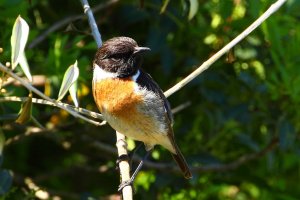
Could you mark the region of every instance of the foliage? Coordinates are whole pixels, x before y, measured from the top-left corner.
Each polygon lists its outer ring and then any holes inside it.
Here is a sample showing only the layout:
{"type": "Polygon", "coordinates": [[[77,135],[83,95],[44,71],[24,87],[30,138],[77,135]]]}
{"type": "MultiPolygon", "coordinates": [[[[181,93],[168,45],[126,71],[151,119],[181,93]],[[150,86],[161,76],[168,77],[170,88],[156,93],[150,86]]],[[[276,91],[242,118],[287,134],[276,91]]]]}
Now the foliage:
{"type": "MultiPolygon", "coordinates": [[[[300,85],[299,66],[300,22],[300,1],[290,0],[260,27],[215,64],[191,83],[168,98],[173,108],[188,102],[192,104],[175,115],[174,129],[177,142],[191,166],[220,166],[220,170],[204,171],[195,172],[192,181],[184,180],[180,174],[146,168],[139,174],[135,184],[137,199],[234,199],[242,200],[259,199],[295,200],[300,198],[299,175],[300,85]],[[256,154],[255,158],[231,170],[222,169],[223,164],[232,163],[244,156],[256,154]],[[269,143],[278,139],[278,145],[274,148],[261,152],[269,143]]],[[[116,194],[119,176],[115,168],[116,155],[98,148],[95,142],[99,141],[113,147],[115,143],[115,132],[108,126],[98,127],[74,118],[62,110],[48,106],[32,104],[32,119],[24,124],[15,124],[21,106],[20,102],[0,102],[1,131],[5,134],[6,139],[0,171],[0,188],[2,193],[3,175],[8,182],[13,176],[13,184],[1,199],[27,199],[58,196],[64,199],[81,199],[111,197],[116,194]]],[[[159,84],[164,91],[186,76],[249,25],[275,1],[268,0],[247,0],[225,1],[218,0],[180,1],[132,1],[126,0],[113,3],[94,14],[104,40],[121,35],[132,37],[141,45],[150,47],[152,51],[144,58],[144,68],[159,84]]],[[[91,63],[97,46],[89,33],[89,27],[86,18],[79,18],[46,35],[45,39],[37,43],[36,39],[43,35],[52,25],[61,23],[65,18],[83,13],[80,2],[76,1],[40,0],[23,1],[19,0],[1,0],[0,59],[1,63],[10,62],[11,58],[10,36],[15,20],[20,14],[30,26],[28,42],[25,49],[33,80],[33,85],[52,98],[56,100],[66,69],[77,60],[80,71],[78,82],[78,99],[81,107],[97,111],[91,94],[92,71],[91,63]],[[35,82],[36,75],[40,75],[40,82],[35,82]]],[[[12,83],[1,88],[1,97],[10,96],[28,96],[28,91],[17,83],[12,83]]],[[[157,162],[174,164],[169,153],[160,147],[156,147],[152,160],[157,162]]],[[[106,2],[90,1],[92,7],[106,2]]],[[[72,105],[71,96],[62,100],[72,105]]],[[[139,150],[136,154],[143,155],[145,151],[139,150]]]]}

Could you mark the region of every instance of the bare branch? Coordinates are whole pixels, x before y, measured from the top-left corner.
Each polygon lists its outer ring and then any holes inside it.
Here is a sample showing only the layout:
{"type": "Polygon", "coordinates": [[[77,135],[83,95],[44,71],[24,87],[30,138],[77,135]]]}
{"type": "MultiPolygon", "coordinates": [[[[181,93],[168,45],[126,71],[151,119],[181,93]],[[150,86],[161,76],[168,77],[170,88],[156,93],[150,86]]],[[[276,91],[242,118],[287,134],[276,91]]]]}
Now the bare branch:
{"type": "MultiPolygon", "coordinates": [[[[126,155],[126,156],[128,155],[127,150],[127,144],[126,139],[124,135],[118,132],[116,132],[117,140],[116,145],[118,150],[118,154],[119,158],[122,156],[126,155]]],[[[129,181],[131,177],[130,176],[130,165],[128,160],[121,160],[119,163],[120,174],[121,178],[121,183],[124,183],[125,181],[129,181]]],[[[132,200],[133,198],[133,190],[131,185],[127,185],[122,189],[122,193],[123,199],[128,200],[132,200]]]]}
{"type": "Polygon", "coordinates": [[[247,36],[253,31],[275,12],[287,1],[285,0],[278,0],[278,1],[271,5],[267,11],[266,11],[255,21],[239,35],[210,58],[189,75],[182,80],[164,93],[166,97],[168,97],[173,94],[179,90],[198,76],[204,71],[207,69],[223,55],[227,52],[238,43],[247,36]]]}
{"type": "Polygon", "coordinates": [[[80,0],[82,4],[84,11],[85,14],[87,15],[90,27],[92,31],[92,34],[97,44],[97,46],[98,48],[102,46],[102,42],[101,35],[98,29],[98,27],[96,23],[94,18],[93,13],[89,5],[88,0],[80,0]]]}
{"type": "Polygon", "coordinates": [[[33,92],[42,98],[54,104],[58,107],[66,111],[72,115],[77,118],[79,118],[97,126],[99,126],[102,124],[99,122],[97,122],[89,119],[68,108],[61,105],[55,100],[45,95],[37,89],[31,85],[31,84],[20,77],[13,72],[2,64],[1,62],[0,65],[0,71],[2,71],[6,73],[10,76],[17,80],[25,87],[29,90],[33,92]]]}
{"type": "MultiPolygon", "coordinates": [[[[93,14],[88,4],[88,0],[80,0],[83,6],[85,14],[87,15],[91,30],[94,38],[97,44],[97,46],[99,49],[102,45],[102,43],[101,36],[96,23],[95,22],[93,14]]],[[[124,135],[116,131],[117,142],[116,145],[118,149],[119,156],[122,155],[127,155],[128,157],[127,150],[127,145],[126,140],[124,135]]],[[[121,183],[125,181],[129,181],[130,179],[130,166],[128,162],[129,161],[121,161],[119,164],[121,180],[121,183]]],[[[123,199],[128,200],[134,199],[133,198],[133,190],[131,185],[128,185],[122,189],[122,195],[123,199]]]]}
{"type": "MultiPolygon", "coordinates": [[[[74,111],[79,113],[96,119],[103,120],[104,120],[102,114],[90,111],[86,109],[74,106],[69,104],[58,102],[57,103],[57,104],[74,111]]],[[[0,102],[6,102],[10,101],[17,102],[24,102],[29,98],[27,97],[21,97],[12,96],[8,97],[0,97],[0,102]]],[[[38,104],[48,105],[50,106],[57,107],[55,103],[42,99],[32,98],[32,102],[38,104]]],[[[106,122],[101,122],[101,125],[104,125],[105,123],[106,122]]]]}
{"type": "MultiPolygon", "coordinates": [[[[269,152],[273,150],[277,147],[279,141],[278,138],[273,138],[269,144],[264,148],[260,151],[251,154],[245,155],[242,156],[237,159],[236,160],[226,164],[218,164],[214,165],[202,166],[191,167],[191,171],[195,173],[208,172],[217,172],[233,170],[241,166],[242,165],[259,158],[262,157],[269,152]]],[[[147,160],[146,160],[144,164],[144,166],[151,169],[155,169],[161,171],[180,173],[180,171],[178,167],[173,164],[169,163],[158,163],[147,160]]],[[[115,155],[117,155],[115,148],[102,142],[96,141],[85,135],[82,135],[81,139],[91,142],[93,146],[101,151],[115,155]]],[[[141,159],[141,157],[134,155],[132,158],[133,162],[139,163],[141,159]]]]}
{"type": "MultiPolygon", "coordinates": [[[[57,22],[50,27],[44,32],[32,41],[28,46],[29,48],[33,48],[34,47],[41,42],[46,39],[48,35],[57,30],[76,20],[85,18],[85,14],[78,14],[80,15],[75,15],[69,16],[60,21],[57,22]]],[[[120,0],[111,0],[104,3],[101,3],[96,6],[91,10],[95,13],[104,9],[118,2],[120,0]]]]}
{"type": "MultiPolygon", "coordinates": [[[[197,173],[210,172],[220,172],[232,170],[236,169],[245,164],[258,159],[264,156],[268,153],[274,150],[278,145],[279,139],[276,137],[274,137],[267,146],[263,148],[259,151],[254,153],[244,155],[229,163],[211,165],[203,166],[199,166],[191,167],[191,171],[195,174],[197,173]]],[[[104,153],[116,156],[124,155],[125,151],[127,154],[127,145],[124,141],[125,137],[121,134],[118,135],[117,141],[118,151],[111,145],[98,141],[91,137],[84,134],[80,135],[80,139],[87,143],[91,144],[95,148],[104,153]]],[[[147,160],[144,162],[144,166],[149,169],[154,169],[160,171],[166,172],[181,173],[178,167],[172,163],[163,163],[159,162],[159,163],[147,160]]],[[[56,130],[47,130],[41,129],[37,127],[28,127],[25,133],[8,139],[5,143],[5,145],[9,145],[25,137],[28,137],[43,133],[48,133],[56,130]]],[[[134,154],[131,160],[136,163],[139,163],[142,158],[134,154]]],[[[119,169],[124,169],[130,166],[127,161],[122,161],[121,164],[126,166],[121,168],[119,169]]],[[[127,175],[130,179],[129,172],[127,175]]],[[[128,169],[124,172],[128,173],[128,169]]],[[[122,179],[123,181],[123,174],[122,179]]]]}

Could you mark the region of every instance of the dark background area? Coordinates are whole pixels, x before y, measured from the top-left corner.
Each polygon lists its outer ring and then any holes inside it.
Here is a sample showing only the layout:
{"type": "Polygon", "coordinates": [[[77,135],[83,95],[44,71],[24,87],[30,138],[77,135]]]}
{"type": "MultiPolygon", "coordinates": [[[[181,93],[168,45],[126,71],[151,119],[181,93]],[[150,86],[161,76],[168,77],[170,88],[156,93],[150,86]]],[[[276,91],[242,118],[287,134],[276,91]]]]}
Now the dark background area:
{"type": "MultiPolygon", "coordinates": [[[[249,36],[202,74],[168,99],[173,108],[189,102],[189,106],[175,114],[174,132],[177,141],[190,166],[196,167],[193,180],[186,180],[179,174],[171,171],[145,167],[135,181],[136,199],[189,199],[252,200],[256,199],[275,200],[298,200],[300,196],[300,150],[299,146],[300,114],[300,59],[299,55],[300,41],[300,1],[290,0],[249,36]]],[[[23,125],[14,122],[21,107],[21,103],[0,101],[0,132],[5,135],[6,140],[3,152],[0,179],[0,183],[9,178],[4,172],[9,172],[13,180],[12,184],[2,192],[2,199],[33,199],[42,197],[37,193],[38,187],[47,194],[49,199],[84,199],[93,198],[97,199],[114,198],[119,184],[119,173],[115,169],[117,156],[112,152],[104,151],[98,144],[106,144],[113,148],[116,142],[114,130],[107,126],[98,127],[75,118],[60,109],[48,106],[33,104],[32,115],[42,126],[31,120],[23,125]]],[[[91,8],[102,4],[103,8],[94,13],[98,25],[104,41],[115,36],[128,36],[133,38],[142,46],[147,46],[152,49],[144,58],[144,68],[165,91],[185,77],[245,29],[275,1],[268,0],[227,0],[198,0],[198,8],[193,0],[169,1],[165,11],[161,13],[165,1],[118,1],[90,1],[91,8]]],[[[15,20],[19,14],[26,20],[30,27],[26,53],[32,75],[43,75],[42,84],[34,85],[52,98],[56,99],[65,70],[77,59],[80,72],[78,83],[78,94],[81,107],[97,111],[91,92],[92,74],[92,60],[97,49],[86,18],[75,18],[83,13],[80,1],[12,0],[0,0],[0,47],[3,51],[0,55],[0,62],[4,64],[10,60],[11,51],[10,42],[11,31],[15,20]],[[59,25],[68,17],[72,19],[55,31],[45,34],[53,25],[59,25]],[[39,36],[45,36],[42,41],[36,42],[39,36]]],[[[26,97],[29,93],[23,86],[13,83],[1,89],[1,97],[10,96],[26,97]]],[[[160,147],[156,147],[150,160],[157,163],[176,165],[168,151],[160,147]]],[[[65,97],[63,101],[72,105],[71,97],[65,97]]],[[[143,156],[145,152],[141,148],[136,154],[143,156]]],[[[129,141],[130,150],[134,145],[134,141],[129,141]]]]}

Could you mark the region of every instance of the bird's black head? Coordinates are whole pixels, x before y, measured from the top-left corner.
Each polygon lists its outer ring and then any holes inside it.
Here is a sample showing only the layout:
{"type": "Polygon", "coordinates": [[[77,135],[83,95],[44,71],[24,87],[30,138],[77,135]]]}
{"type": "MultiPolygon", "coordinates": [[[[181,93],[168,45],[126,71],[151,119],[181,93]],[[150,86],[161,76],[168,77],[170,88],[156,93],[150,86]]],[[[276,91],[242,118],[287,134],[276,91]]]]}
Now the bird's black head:
{"type": "Polygon", "coordinates": [[[116,37],[106,41],[98,50],[95,56],[94,61],[94,68],[95,64],[102,68],[105,71],[113,73],[117,73],[118,77],[122,78],[127,77],[134,75],[141,66],[142,59],[141,57],[141,53],[150,49],[146,47],[139,47],[136,42],[136,41],[131,38],[127,37],[116,37]]]}

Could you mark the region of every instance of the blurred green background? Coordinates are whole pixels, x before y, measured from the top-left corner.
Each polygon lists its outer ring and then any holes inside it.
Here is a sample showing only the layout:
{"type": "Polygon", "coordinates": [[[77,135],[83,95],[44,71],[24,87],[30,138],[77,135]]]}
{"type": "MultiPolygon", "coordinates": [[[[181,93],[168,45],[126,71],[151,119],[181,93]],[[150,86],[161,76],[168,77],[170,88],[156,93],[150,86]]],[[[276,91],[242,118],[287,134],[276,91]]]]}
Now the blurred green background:
{"type": "MultiPolygon", "coordinates": [[[[196,167],[193,180],[186,180],[179,174],[171,171],[145,167],[135,181],[135,199],[155,199],[254,200],[258,199],[271,200],[300,200],[300,150],[299,146],[300,116],[300,0],[288,0],[286,4],[249,36],[207,70],[181,90],[171,96],[169,100],[173,108],[191,103],[175,115],[174,131],[177,142],[190,165],[196,167]]],[[[108,199],[118,199],[116,190],[119,183],[119,175],[115,168],[117,156],[111,151],[106,151],[98,145],[105,144],[114,150],[116,141],[114,132],[108,125],[98,127],[75,118],[60,109],[48,106],[34,104],[32,110],[33,119],[23,125],[15,123],[21,104],[16,102],[0,102],[0,136],[5,136],[6,140],[1,160],[0,177],[0,199],[108,199]]],[[[162,89],[166,90],[185,77],[246,28],[272,4],[275,0],[225,0],[137,1],[94,1],[90,0],[91,7],[99,6],[95,17],[104,41],[115,36],[128,36],[133,38],[142,46],[148,46],[153,50],[144,57],[144,69],[158,82],[162,89]]],[[[58,92],[65,71],[77,58],[80,71],[78,83],[78,94],[81,107],[97,111],[91,92],[92,70],[91,63],[96,50],[96,45],[90,33],[88,22],[85,17],[80,17],[83,13],[80,1],[68,0],[63,1],[55,0],[0,0],[0,49],[0,62],[4,64],[10,60],[10,37],[13,24],[19,13],[31,27],[26,52],[32,75],[40,75],[40,82],[33,84],[51,98],[57,98],[58,92]]],[[[13,82],[1,88],[1,97],[10,96],[26,97],[29,92],[19,84],[13,82]]],[[[176,164],[168,152],[160,147],[156,147],[150,160],[156,163],[176,164]]],[[[143,156],[145,152],[141,148],[136,154],[143,156]]],[[[71,104],[71,99],[67,97],[62,101],[71,104]]],[[[130,141],[130,149],[135,145],[130,141]]]]}

